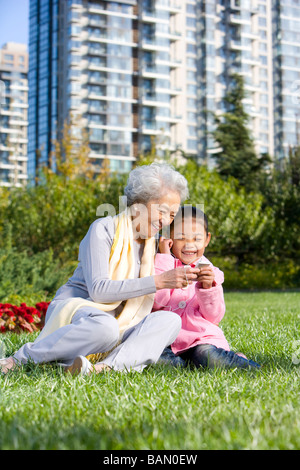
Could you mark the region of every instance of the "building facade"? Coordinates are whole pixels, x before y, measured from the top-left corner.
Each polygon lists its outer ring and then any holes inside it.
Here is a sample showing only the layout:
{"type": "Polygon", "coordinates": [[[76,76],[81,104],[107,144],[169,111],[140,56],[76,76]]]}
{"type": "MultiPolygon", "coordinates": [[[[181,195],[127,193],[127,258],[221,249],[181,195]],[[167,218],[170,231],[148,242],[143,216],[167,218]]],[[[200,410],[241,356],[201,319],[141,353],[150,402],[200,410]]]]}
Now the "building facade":
{"type": "Polygon", "coordinates": [[[275,153],[280,158],[284,157],[288,152],[290,146],[300,145],[300,0],[277,0],[273,2],[273,23],[274,27],[273,34],[274,77],[274,115],[275,119],[274,134],[274,139],[275,153]]]}
{"type": "Polygon", "coordinates": [[[27,183],[27,146],[28,142],[27,138],[28,118],[28,54],[26,45],[13,43],[6,43],[0,51],[0,186],[12,187],[13,186],[21,186],[27,183]]]}
{"type": "Polygon", "coordinates": [[[250,117],[249,124],[258,153],[268,153],[272,156],[283,155],[296,138],[295,107],[290,103],[294,98],[292,88],[300,79],[298,63],[298,29],[300,0],[273,2],[267,0],[120,0],[112,2],[107,0],[30,0],[29,129],[29,174],[33,176],[40,165],[53,165],[49,158],[54,139],[59,138],[64,123],[72,116],[89,132],[90,157],[100,167],[104,159],[108,157],[112,171],[127,172],[140,154],[148,152],[154,145],[159,155],[168,152],[192,156],[200,163],[204,161],[213,166],[216,147],[213,137],[215,127],[214,115],[226,111],[224,100],[233,72],[244,76],[246,95],[244,106],[250,117]]]}
{"type": "Polygon", "coordinates": [[[199,106],[200,154],[208,156],[208,160],[212,160],[216,147],[212,134],[215,128],[214,119],[214,114],[222,114],[228,110],[224,101],[224,97],[232,80],[232,75],[236,73],[243,76],[246,96],[244,100],[244,108],[249,116],[249,127],[255,142],[257,154],[265,153],[274,154],[273,122],[273,91],[271,1],[243,0],[227,0],[219,1],[196,1],[196,15],[199,19],[199,25],[198,44],[201,43],[198,75],[200,83],[199,94],[201,98],[199,106]]]}
{"type": "Polygon", "coordinates": [[[166,149],[174,151],[179,147],[186,149],[183,117],[182,60],[184,45],[177,46],[182,40],[180,25],[183,18],[183,10],[174,0],[138,1],[132,0],[115,2],[86,0],[30,0],[30,38],[29,42],[30,60],[29,81],[30,85],[29,102],[29,173],[33,176],[40,165],[48,164],[53,141],[69,117],[75,118],[88,132],[92,159],[100,164],[108,157],[112,171],[127,172],[140,153],[148,152],[154,144],[162,152],[166,149]]]}
{"type": "MultiPolygon", "coordinates": [[[[29,12],[29,70],[28,74],[29,88],[29,92],[28,101],[29,105],[28,148],[28,173],[30,181],[35,177],[40,166],[48,166],[49,164],[53,140],[57,138],[57,130],[58,108],[57,96],[58,82],[58,37],[59,19],[58,0],[41,0],[31,1],[29,12]]],[[[64,35],[63,29],[61,35],[61,41],[63,41],[64,35]]]]}

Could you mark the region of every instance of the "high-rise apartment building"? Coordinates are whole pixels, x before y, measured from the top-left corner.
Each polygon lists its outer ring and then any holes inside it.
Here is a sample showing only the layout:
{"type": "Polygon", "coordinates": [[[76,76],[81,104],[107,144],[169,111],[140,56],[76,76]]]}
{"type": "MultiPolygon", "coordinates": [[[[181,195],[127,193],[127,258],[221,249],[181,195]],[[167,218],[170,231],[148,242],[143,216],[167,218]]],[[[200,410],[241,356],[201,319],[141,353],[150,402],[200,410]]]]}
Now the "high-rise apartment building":
{"type": "Polygon", "coordinates": [[[29,81],[30,85],[29,104],[29,173],[34,176],[38,164],[47,164],[53,140],[70,115],[79,117],[82,125],[88,130],[92,158],[100,163],[105,157],[109,158],[111,170],[128,171],[139,153],[149,151],[154,142],[158,148],[175,150],[179,146],[186,150],[186,137],[183,124],[185,102],[182,98],[185,78],[182,74],[183,61],[185,57],[182,41],[180,26],[184,18],[182,6],[174,0],[144,0],[140,2],[132,0],[113,2],[96,0],[30,0],[30,64],[29,81]]]}
{"type": "Polygon", "coordinates": [[[275,154],[280,158],[287,154],[289,146],[293,146],[300,145],[300,0],[277,0],[272,2],[273,8],[273,23],[274,27],[273,34],[274,70],[274,117],[275,121],[274,132],[274,136],[275,154]]]}
{"type": "Polygon", "coordinates": [[[232,73],[243,74],[247,95],[244,101],[245,108],[250,117],[249,125],[256,144],[257,152],[279,156],[296,140],[295,119],[290,104],[291,97],[287,90],[300,79],[297,56],[300,43],[297,31],[300,22],[298,13],[300,0],[273,2],[268,0],[54,0],[30,0],[29,133],[29,173],[33,176],[39,164],[48,164],[53,140],[58,137],[64,123],[71,115],[79,118],[82,126],[88,130],[92,159],[100,165],[105,157],[109,158],[111,169],[120,172],[130,170],[133,161],[142,153],[149,151],[154,144],[158,151],[182,152],[195,157],[199,163],[205,160],[212,164],[216,145],[211,134],[215,128],[213,115],[226,111],[224,96],[230,83],[232,73]]]}
{"type": "Polygon", "coordinates": [[[221,114],[227,111],[226,104],[223,99],[232,81],[231,75],[235,73],[242,75],[244,80],[246,96],[244,100],[244,107],[249,117],[249,126],[256,145],[257,152],[273,154],[273,94],[271,1],[246,0],[200,1],[195,2],[195,22],[198,17],[199,24],[198,39],[195,40],[195,50],[197,50],[196,44],[202,44],[198,51],[199,59],[197,79],[200,84],[199,92],[200,102],[198,107],[199,119],[200,154],[212,158],[217,147],[211,134],[215,128],[214,119],[214,114],[221,114]]]}
{"type": "Polygon", "coordinates": [[[13,43],[6,43],[0,51],[0,186],[21,186],[27,182],[27,158],[28,96],[28,81],[27,77],[28,65],[28,54],[26,45],[13,43]]]}

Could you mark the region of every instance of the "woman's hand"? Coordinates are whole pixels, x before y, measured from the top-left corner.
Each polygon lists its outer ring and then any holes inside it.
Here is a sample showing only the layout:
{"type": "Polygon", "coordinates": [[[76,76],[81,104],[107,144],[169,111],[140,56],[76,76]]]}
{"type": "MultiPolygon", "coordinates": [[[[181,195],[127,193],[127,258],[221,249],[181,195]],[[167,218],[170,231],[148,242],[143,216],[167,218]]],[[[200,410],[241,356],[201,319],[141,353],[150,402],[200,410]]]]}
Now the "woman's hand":
{"type": "Polygon", "coordinates": [[[201,270],[197,278],[197,281],[202,284],[201,285],[202,288],[207,289],[211,288],[213,284],[215,278],[213,270],[211,266],[210,266],[199,269],[201,270]]]}
{"type": "Polygon", "coordinates": [[[162,289],[171,289],[182,288],[186,287],[194,281],[196,281],[201,269],[196,268],[186,267],[188,268],[180,267],[162,273],[154,276],[155,284],[157,290],[162,289]]]}

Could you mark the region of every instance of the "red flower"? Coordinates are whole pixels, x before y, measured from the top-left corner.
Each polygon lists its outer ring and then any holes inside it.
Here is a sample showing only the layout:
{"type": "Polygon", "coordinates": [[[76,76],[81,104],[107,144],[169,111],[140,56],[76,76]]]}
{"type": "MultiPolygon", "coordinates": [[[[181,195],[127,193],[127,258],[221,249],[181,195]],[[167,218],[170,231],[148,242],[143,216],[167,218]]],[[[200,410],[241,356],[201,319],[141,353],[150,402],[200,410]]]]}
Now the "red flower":
{"type": "Polygon", "coordinates": [[[19,314],[20,310],[20,307],[14,306],[12,306],[11,309],[15,314],[19,314]]]}
{"type": "Polygon", "coordinates": [[[8,316],[12,318],[13,322],[14,320],[15,314],[13,312],[9,311],[8,311],[6,312],[5,312],[8,316]]]}
{"type": "Polygon", "coordinates": [[[36,309],[40,311],[41,313],[45,314],[47,310],[50,303],[51,302],[40,302],[35,305],[36,309]]]}
{"type": "Polygon", "coordinates": [[[33,317],[29,314],[26,313],[24,316],[24,319],[29,323],[33,323],[34,321],[33,317]]]}
{"type": "Polygon", "coordinates": [[[50,302],[41,302],[36,304],[35,307],[31,306],[27,306],[24,302],[19,306],[6,303],[7,304],[0,304],[0,334],[12,330],[16,333],[20,333],[22,331],[32,332],[40,330],[43,328],[45,321],[45,315],[48,308],[50,302]]]}

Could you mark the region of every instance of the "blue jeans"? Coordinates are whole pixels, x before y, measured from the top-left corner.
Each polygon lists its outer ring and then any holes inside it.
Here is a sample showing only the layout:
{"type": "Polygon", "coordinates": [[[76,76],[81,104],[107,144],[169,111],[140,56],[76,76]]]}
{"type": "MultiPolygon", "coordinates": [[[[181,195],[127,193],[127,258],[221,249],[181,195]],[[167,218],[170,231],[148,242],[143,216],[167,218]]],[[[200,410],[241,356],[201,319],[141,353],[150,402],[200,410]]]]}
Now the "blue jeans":
{"type": "Polygon", "coordinates": [[[184,367],[188,364],[192,364],[197,368],[231,368],[254,369],[260,368],[260,365],[253,361],[242,357],[232,351],[228,351],[210,344],[200,344],[186,351],[178,356],[175,355],[170,348],[165,348],[160,358],[159,362],[168,363],[172,365],[184,367]]]}
{"type": "Polygon", "coordinates": [[[233,368],[240,368],[244,369],[255,368],[255,369],[260,368],[260,365],[249,359],[240,356],[233,351],[229,351],[215,346],[210,344],[200,344],[184,352],[181,356],[184,360],[192,363],[197,368],[201,367],[216,368],[214,367],[233,368]]]}

